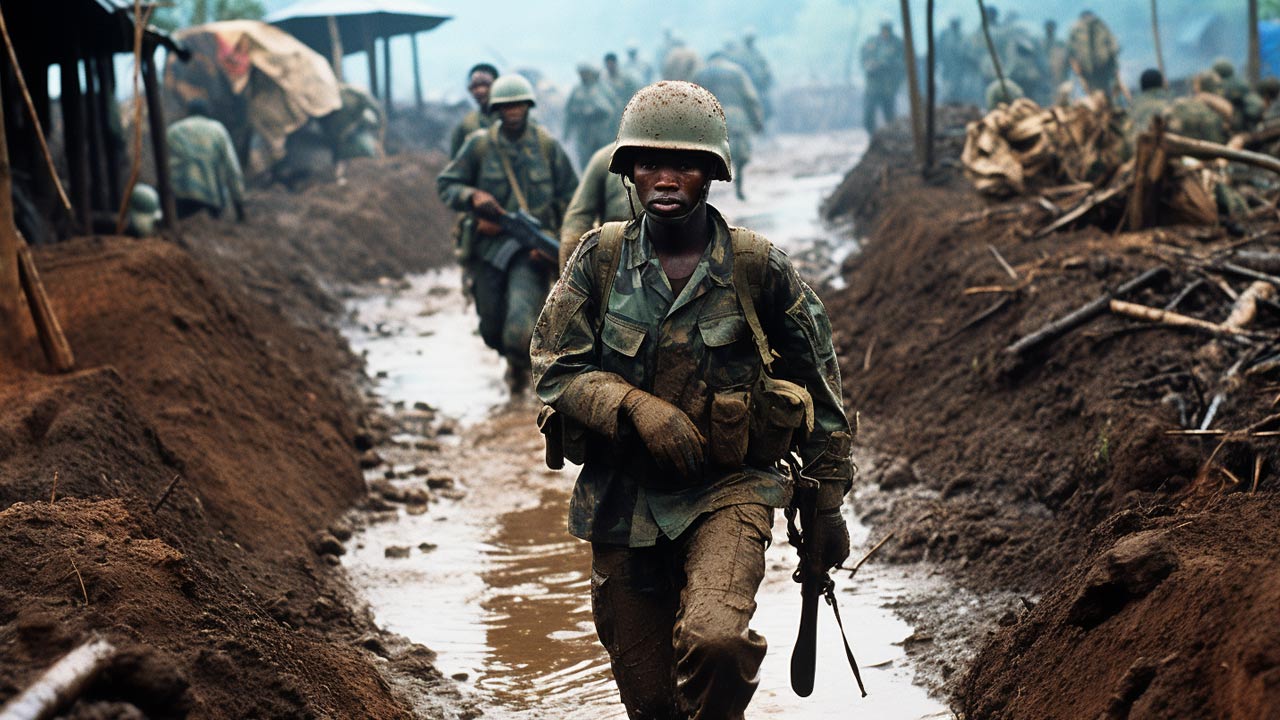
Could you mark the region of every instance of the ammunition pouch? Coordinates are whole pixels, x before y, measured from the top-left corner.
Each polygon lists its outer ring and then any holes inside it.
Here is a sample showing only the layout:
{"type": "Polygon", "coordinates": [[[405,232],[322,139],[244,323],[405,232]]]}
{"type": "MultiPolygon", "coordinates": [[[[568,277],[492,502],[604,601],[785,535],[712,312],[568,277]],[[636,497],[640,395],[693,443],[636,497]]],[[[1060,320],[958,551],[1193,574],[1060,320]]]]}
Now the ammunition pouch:
{"type": "Polygon", "coordinates": [[[712,399],[710,413],[708,447],[708,460],[712,465],[727,468],[737,468],[743,465],[747,456],[749,445],[749,414],[750,394],[746,391],[716,393],[712,399]]]}
{"type": "Polygon", "coordinates": [[[581,465],[585,460],[587,430],[582,424],[566,417],[550,406],[544,406],[540,412],[537,421],[538,428],[544,437],[546,465],[551,469],[558,470],[563,468],[565,460],[581,465]]]}
{"type": "Polygon", "coordinates": [[[752,390],[749,435],[746,457],[748,464],[760,467],[771,466],[786,457],[792,449],[805,441],[814,426],[814,410],[812,398],[806,389],[798,384],[772,377],[763,371],[752,390]]]}

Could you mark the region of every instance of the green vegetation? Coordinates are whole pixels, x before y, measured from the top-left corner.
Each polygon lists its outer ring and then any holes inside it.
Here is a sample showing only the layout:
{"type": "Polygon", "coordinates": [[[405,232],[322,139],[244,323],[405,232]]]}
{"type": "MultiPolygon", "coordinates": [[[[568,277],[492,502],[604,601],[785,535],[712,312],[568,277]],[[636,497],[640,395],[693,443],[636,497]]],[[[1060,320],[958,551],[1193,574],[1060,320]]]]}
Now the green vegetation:
{"type": "Polygon", "coordinates": [[[157,8],[151,23],[167,31],[214,21],[236,19],[261,19],[266,11],[263,0],[177,0],[171,7],[157,8]]]}

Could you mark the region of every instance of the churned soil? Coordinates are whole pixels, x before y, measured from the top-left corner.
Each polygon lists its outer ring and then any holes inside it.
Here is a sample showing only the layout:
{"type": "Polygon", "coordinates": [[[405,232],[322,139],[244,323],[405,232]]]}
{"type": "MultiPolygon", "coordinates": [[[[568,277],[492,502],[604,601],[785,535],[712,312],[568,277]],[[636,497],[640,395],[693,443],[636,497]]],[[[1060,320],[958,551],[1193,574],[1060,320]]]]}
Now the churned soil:
{"type": "Polygon", "coordinates": [[[375,633],[372,622],[333,567],[347,528],[341,515],[367,493],[358,458],[379,439],[351,389],[362,366],[322,316],[340,305],[329,292],[341,282],[396,275],[449,261],[451,215],[434,198],[438,156],[397,156],[351,164],[345,185],[315,187],[297,196],[273,190],[251,196],[249,224],[196,220],[183,225],[180,242],[99,237],[37,248],[35,260],[77,359],[75,372],[49,375],[30,326],[18,362],[0,365],[0,645],[0,702],[26,687],[57,658],[96,632],[121,649],[108,671],[67,714],[71,717],[129,717],[128,704],[153,717],[406,717],[413,694],[455,695],[431,664],[430,650],[375,633]]]}
{"type": "MultiPolygon", "coordinates": [[[[926,183],[912,165],[906,127],[900,124],[876,135],[866,160],[853,170],[823,209],[830,217],[851,216],[863,231],[863,252],[845,264],[846,288],[826,295],[850,406],[861,411],[864,441],[890,456],[861,480],[901,491],[900,500],[866,518],[880,530],[896,532],[881,556],[896,562],[937,561],[972,590],[1020,592],[1025,600],[994,627],[973,664],[947,687],[966,718],[1274,717],[1280,704],[1280,626],[1273,621],[1280,593],[1280,465],[1273,440],[1170,435],[1202,418],[1214,394],[1226,394],[1212,427],[1240,430],[1270,415],[1279,387],[1265,374],[1228,376],[1242,350],[1209,336],[1179,332],[1107,314],[1019,358],[1003,351],[1007,345],[1150,268],[1164,265],[1171,275],[1127,300],[1161,308],[1197,277],[1180,259],[1239,242],[1219,229],[1169,228],[1126,234],[1090,227],[1035,237],[1050,217],[1026,198],[989,206],[955,170],[955,157],[926,183]],[[1017,280],[1001,269],[992,248],[1013,266],[1017,280]]],[[[1230,306],[1216,280],[1241,291],[1248,283],[1219,277],[1188,296],[1179,310],[1219,323],[1230,306]]],[[[1254,328],[1275,334],[1278,316],[1263,310],[1254,328]]],[[[1273,232],[1252,247],[1276,246],[1273,232]]]]}

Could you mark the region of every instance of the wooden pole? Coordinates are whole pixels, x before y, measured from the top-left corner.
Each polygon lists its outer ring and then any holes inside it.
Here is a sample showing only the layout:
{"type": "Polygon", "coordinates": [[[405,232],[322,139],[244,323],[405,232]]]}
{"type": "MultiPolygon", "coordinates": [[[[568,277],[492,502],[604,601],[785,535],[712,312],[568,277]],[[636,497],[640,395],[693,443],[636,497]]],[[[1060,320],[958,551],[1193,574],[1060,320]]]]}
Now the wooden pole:
{"type": "Polygon", "coordinates": [[[161,227],[172,229],[176,227],[177,215],[176,204],[169,172],[169,161],[164,114],[155,64],[155,45],[149,42],[143,55],[143,78],[147,104],[150,130],[157,183],[157,191],[160,196],[162,209],[161,227]]]}
{"type": "Polygon", "coordinates": [[[61,62],[61,91],[60,102],[64,124],[64,146],[67,158],[72,198],[78,233],[91,233],[88,154],[85,129],[84,104],[81,86],[78,53],[78,34],[73,31],[72,35],[76,37],[75,46],[67,58],[61,62]]]}
{"type": "Polygon", "coordinates": [[[908,77],[908,86],[916,161],[924,162],[923,122],[922,103],[914,47],[914,40],[912,28],[909,0],[900,0],[904,38],[904,48],[906,69],[908,77]]]}
{"type": "Polygon", "coordinates": [[[28,305],[42,350],[47,360],[56,372],[63,373],[73,370],[75,366],[74,355],[50,302],[38,272],[31,251],[19,233],[17,243],[19,275],[21,286],[27,298],[28,305]]]}
{"type": "Polygon", "coordinates": [[[96,69],[97,58],[85,55],[85,68],[86,102],[90,163],[90,186],[91,210],[108,210],[109,204],[105,196],[106,184],[105,180],[106,174],[104,166],[104,140],[102,130],[105,119],[101,114],[101,106],[97,99],[102,90],[98,83],[98,75],[96,69]]]}
{"type": "Polygon", "coordinates": [[[18,232],[14,221],[12,199],[12,178],[8,152],[7,131],[10,115],[4,102],[0,98],[0,354],[12,357],[17,357],[20,337],[18,314],[20,306],[20,284],[18,268],[18,232]]]}
{"type": "Polygon", "coordinates": [[[391,58],[391,36],[389,35],[382,38],[383,76],[384,80],[383,84],[384,98],[387,118],[390,119],[393,113],[392,75],[391,58]]]}
{"type": "Polygon", "coordinates": [[[936,86],[935,69],[936,65],[935,46],[934,12],[935,0],[927,0],[926,7],[927,55],[927,84],[926,88],[927,98],[925,129],[924,164],[924,172],[927,176],[932,170],[934,162],[936,107],[936,86]]]}
{"type": "Polygon", "coordinates": [[[1158,68],[1167,85],[1168,78],[1167,78],[1162,48],[1161,36],[1159,27],[1158,12],[1158,0],[1150,0],[1151,18],[1154,46],[1158,68]]]}
{"type": "Polygon", "coordinates": [[[1250,83],[1255,85],[1260,81],[1261,71],[1258,0],[1248,0],[1249,21],[1248,50],[1249,54],[1247,68],[1248,79],[1250,83]]]}
{"type": "Polygon", "coordinates": [[[1001,86],[1003,97],[1008,101],[1011,97],[998,54],[990,33],[988,18],[985,6],[983,0],[976,0],[980,11],[981,24],[986,44],[993,63],[994,69],[1001,86]]]}
{"type": "Polygon", "coordinates": [[[368,62],[369,92],[375,99],[382,98],[379,92],[378,63],[375,39],[366,17],[361,19],[364,39],[364,48],[368,62]]]}
{"type": "Polygon", "coordinates": [[[331,46],[331,61],[334,73],[339,82],[344,82],[343,69],[343,58],[345,54],[336,16],[328,16],[327,21],[331,46]]]}
{"type": "Polygon", "coordinates": [[[114,101],[115,86],[114,79],[114,63],[110,55],[104,55],[97,62],[97,69],[99,86],[102,90],[98,97],[99,111],[105,123],[103,126],[104,150],[106,165],[106,190],[109,208],[113,209],[121,205],[121,194],[120,171],[122,165],[119,140],[110,130],[113,128],[112,117],[112,105],[114,101]]]}
{"type": "Polygon", "coordinates": [[[409,35],[411,45],[415,106],[420,113],[424,107],[424,102],[420,63],[421,62],[418,45],[418,35],[415,33],[409,35]]]}

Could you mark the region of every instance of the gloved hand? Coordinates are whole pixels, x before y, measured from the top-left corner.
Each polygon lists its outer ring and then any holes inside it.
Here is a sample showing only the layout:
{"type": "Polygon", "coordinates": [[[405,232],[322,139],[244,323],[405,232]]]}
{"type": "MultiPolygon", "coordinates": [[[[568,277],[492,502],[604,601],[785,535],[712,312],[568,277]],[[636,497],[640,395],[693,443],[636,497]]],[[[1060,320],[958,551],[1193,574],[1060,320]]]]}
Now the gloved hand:
{"type": "Polygon", "coordinates": [[[705,454],[706,441],[693,423],[685,413],[670,403],[642,390],[632,389],[623,399],[621,407],[656,462],[662,471],[675,473],[684,479],[693,479],[700,474],[705,454]]]}
{"type": "Polygon", "coordinates": [[[850,540],[846,523],[838,507],[824,510],[819,510],[816,515],[821,542],[818,551],[824,568],[828,570],[842,564],[848,557],[850,553],[850,540]]]}

